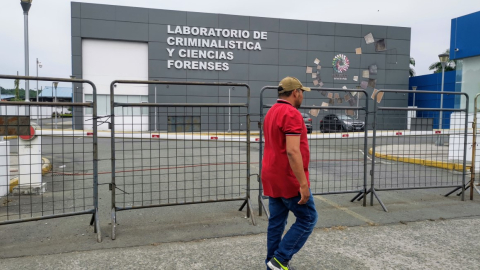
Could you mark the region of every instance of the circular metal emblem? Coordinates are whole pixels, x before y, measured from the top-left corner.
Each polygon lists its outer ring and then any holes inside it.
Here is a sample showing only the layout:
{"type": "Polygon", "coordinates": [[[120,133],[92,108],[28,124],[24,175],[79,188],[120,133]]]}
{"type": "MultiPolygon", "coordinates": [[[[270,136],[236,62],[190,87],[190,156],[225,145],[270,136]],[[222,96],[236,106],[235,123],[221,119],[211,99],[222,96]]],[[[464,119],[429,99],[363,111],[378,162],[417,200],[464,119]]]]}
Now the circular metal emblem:
{"type": "Polygon", "coordinates": [[[349,66],[349,60],[346,56],[342,54],[339,54],[334,57],[332,64],[335,71],[335,72],[340,73],[346,72],[348,70],[349,66]]]}

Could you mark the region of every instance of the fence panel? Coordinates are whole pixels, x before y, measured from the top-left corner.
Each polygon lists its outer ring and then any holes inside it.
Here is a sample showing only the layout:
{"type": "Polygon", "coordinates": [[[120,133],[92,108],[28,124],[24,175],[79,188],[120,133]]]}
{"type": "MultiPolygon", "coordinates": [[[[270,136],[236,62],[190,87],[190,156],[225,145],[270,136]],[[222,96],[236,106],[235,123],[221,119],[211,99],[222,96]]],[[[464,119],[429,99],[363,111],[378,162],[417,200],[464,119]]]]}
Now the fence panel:
{"type": "Polygon", "coordinates": [[[149,81],[114,81],[111,85],[111,97],[112,171],[111,191],[112,195],[112,239],[116,238],[116,212],[143,208],[230,201],[244,201],[240,209],[247,205],[247,216],[252,218],[252,224],[256,222],[251,214],[250,191],[250,127],[249,102],[250,90],[247,84],[149,81]],[[114,101],[120,96],[114,96],[114,86],[118,84],[183,85],[206,86],[228,86],[247,89],[243,93],[244,103],[124,103],[114,101]]]}
{"type": "MultiPolygon", "coordinates": [[[[0,135],[2,139],[0,143],[0,225],[87,214],[92,214],[91,225],[95,224],[94,230],[97,234],[97,241],[101,243],[101,237],[98,214],[98,187],[97,164],[98,160],[96,122],[96,103],[36,102],[9,101],[11,102],[0,102],[0,135]],[[72,111],[72,108],[90,108],[93,112],[94,130],[87,136],[84,132],[76,133],[72,131],[71,115],[53,115],[50,108],[59,111],[72,111]]],[[[95,85],[89,81],[57,78],[13,76],[0,75],[1,79],[9,79],[49,81],[90,84],[93,89],[93,95],[96,96],[95,85]]]]}
{"type": "Polygon", "coordinates": [[[415,91],[417,105],[428,104],[433,107],[407,107],[403,97],[413,91],[405,90],[380,90],[373,93],[375,100],[379,101],[374,104],[373,146],[369,151],[372,156],[372,163],[371,200],[372,206],[374,195],[387,212],[387,210],[375,191],[441,188],[446,188],[450,187],[464,191],[465,185],[465,177],[468,164],[466,159],[468,127],[466,119],[459,116],[468,113],[468,94],[456,92],[449,92],[415,91]],[[460,105],[460,99],[462,95],[467,100],[464,109],[460,105]],[[442,108],[439,104],[445,104],[442,108]]]}
{"type": "MultiPolygon", "coordinates": [[[[357,197],[366,192],[367,182],[367,127],[369,123],[368,114],[368,103],[367,94],[364,90],[354,89],[312,88],[312,92],[305,92],[302,105],[299,109],[307,126],[310,153],[309,176],[312,194],[317,195],[352,193],[359,193],[357,197]]],[[[260,99],[260,118],[261,124],[267,112],[277,100],[277,86],[267,86],[262,89],[260,99]]],[[[263,207],[268,216],[268,211],[263,201],[267,197],[263,195],[261,181],[259,176],[259,211],[261,216],[263,207]]],[[[260,131],[259,161],[260,175],[262,169],[261,162],[263,154],[263,127],[260,131]]],[[[362,203],[366,204],[365,198],[362,203]]]]}

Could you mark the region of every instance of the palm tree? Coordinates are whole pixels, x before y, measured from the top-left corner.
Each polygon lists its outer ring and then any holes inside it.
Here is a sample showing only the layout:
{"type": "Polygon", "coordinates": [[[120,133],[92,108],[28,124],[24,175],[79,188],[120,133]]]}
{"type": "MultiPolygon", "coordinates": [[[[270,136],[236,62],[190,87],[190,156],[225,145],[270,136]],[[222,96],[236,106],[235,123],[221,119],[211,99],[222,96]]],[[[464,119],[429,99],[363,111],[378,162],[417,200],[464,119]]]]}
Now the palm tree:
{"type": "Polygon", "coordinates": [[[19,79],[15,79],[14,81],[15,93],[15,98],[16,100],[20,100],[19,93],[19,85],[20,81],[19,79]]]}
{"type": "MultiPolygon", "coordinates": [[[[429,70],[434,70],[434,73],[441,73],[442,71],[442,67],[441,62],[434,62],[436,63],[432,63],[429,67],[429,70]]],[[[445,68],[445,72],[450,71],[456,70],[456,60],[450,60],[446,63],[445,68]]],[[[450,49],[448,49],[443,53],[447,53],[449,54],[450,49]]]]}
{"type": "Polygon", "coordinates": [[[410,57],[410,65],[411,65],[409,69],[409,75],[410,77],[414,77],[415,75],[416,74],[414,69],[412,68],[415,66],[415,59],[412,57],[410,57]],[[412,65],[413,67],[411,67],[412,65]]]}

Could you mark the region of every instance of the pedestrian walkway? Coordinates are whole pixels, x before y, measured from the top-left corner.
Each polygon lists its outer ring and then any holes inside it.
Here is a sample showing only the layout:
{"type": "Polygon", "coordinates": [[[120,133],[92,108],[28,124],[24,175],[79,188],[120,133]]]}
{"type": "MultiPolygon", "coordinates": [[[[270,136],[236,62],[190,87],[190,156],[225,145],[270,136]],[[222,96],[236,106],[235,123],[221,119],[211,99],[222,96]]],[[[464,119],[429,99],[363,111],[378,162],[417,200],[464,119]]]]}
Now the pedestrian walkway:
{"type": "MultiPolygon", "coordinates": [[[[292,265],[300,270],[337,269],[477,269],[480,264],[478,253],[480,245],[477,229],[480,225],[480,218],[473,219],[445,220],[433,220],[384,226],[340,227],[315,229],[304,248],[292,259],[292,265]]],[[[12,258],[0,260],[1,269],[180,269],[265,269],[264,260],[266,252],[266,233],[255,235],[209,239],[191,242],[153,243],[147,246],[84,251],[59,254],[12,258]]]]}

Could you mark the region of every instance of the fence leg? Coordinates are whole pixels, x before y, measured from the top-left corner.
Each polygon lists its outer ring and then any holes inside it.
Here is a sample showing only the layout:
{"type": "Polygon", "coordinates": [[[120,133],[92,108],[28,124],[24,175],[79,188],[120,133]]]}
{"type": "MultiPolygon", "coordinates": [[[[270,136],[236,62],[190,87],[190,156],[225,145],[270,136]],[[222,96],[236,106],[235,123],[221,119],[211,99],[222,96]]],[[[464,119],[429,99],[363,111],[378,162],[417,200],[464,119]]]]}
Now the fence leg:
{"type": "Polygon", "coordinates": [[[354,202],[355,200],[359,201],[361,200],[372,191],[371,190],[370,188],[369,190],[365,192],[366,191],[362,191],[357,194],[352,200],[351,198],[351,202],[354,202]]]}
{"type": "Polygon", "coordinates": [[[258,197],[259,212],[259,216],[262,216],[263,215],[263,211],[262,206],[265,207],[263,204],[262,198],[260,194],[258,197]]]}
{"type": "MultiPolygon", "coordinates": [[[[90,225],[91,226],[94,224],[95,220],[95,213],[93,213],[91,218],[90,225]]],[[[95,227],[94,230],[95,234],[97,232],[95,227]]]]}
{"type": "Polygon", "coordinates": [[[371,193],[371,189],[369,189],[365,194],[361,194],[363,195],[361,196],[356,200],[359,201],[363,199],[365,200],[367,195],[370,193],[371,193]]]}
{"type": "Polygon", "coordinates": [[[243,203],[239,209],[239,211],[242,211],[245,206],[247,206],[247,218],[250,217],[251,217],[252,221],[252,223],[255,227],[256,223],[252,210],[253,208],[251,204],[251,202],[249,198],[247,198],[243,203]]]}
{"type": "Polygon", "coordinates": [[[368,191],[367,192],[365,188],[364,192],[365,194],[363,197],[363,204],[362,202],[363,207],[366,207],[367,202],[366,195],[368,191]]]}
{"type": "MultiPolygon", "coordinates": [[[[465,191],[469,189],[470,187],[470,186],[468,183],[465,187],[464,191],[465,189],[465,191]]],[[[457,196],[459,196],[464,192],[462,191],[461,191],[457,193],[457,196]]]]}
{"type": "Polygon", "coordinates": [[[116,239],[116,213],[115,208],[112,208],[111,213],[111,230],[112,228],[111,235],[111,239],[114,240],[116,239]]]}
{"type": "Polygon", "coordinates": [[[92,215],[90,223],[90,226],[94,225],[94,233],[96,233],[97,237],[97,242],[102,242],[102,238],[101,234],[100,225],[98,214],[98,207],[92,215]]]}
{"type": "Polygon", "coordinates": [[[353,199],[352,198],[350,202],[353,202],[358,198],[364,194],[363,190],[362,192],[359,192],[353,199]]]}
{"type": "MultiPolygon", "coordinates": [[[[377,194],[375,190],[376,189],[372,189],[371,191],[372,193],[378,201],[382,207],[385,212],[388,212],[387,208],[385,206],[377,194]]],[[[371,202],[372,206],[373,204],[373,199],[371,202]]]]}
{"type": "Polygon", "coordinates": [[[255,227],[256,225],[256,223],[253,212],[252,211],[253,208],[251,204],[250,198],[248,198],[247,201],[248,206],[247,207],[247,218],[250,214],[250,216],[252,220],[252,223],[255,227]]]}
{"type": "Polygon", "coordinates": [[[458,187],[456,188],[450,192],[443,196],[447,197],[455,192],[460,189],[462,189],[462,187],[458,187]]]}
{"type": "Polygon", "coordinates": [[[95,211],[95,228],[97,235],[97,241],[98,243],[102,242],[102,236],[100,227],[100,223],[99,218],[98,207],[95,211]]]}
{"type": "Polygon", "coordinates": [[[241,206],[238,211],[242,211],[246,204],[247,204],[248,200],[249,199],[246,199],[241,206]]]}
{"type": "MultiPolygon", "coordinates": [[[[262,216],[263,215],[263,211],[262,206],[265,207],[263,206],[262,197],[262,189],[260,188],[259,189],[258,201],[259,211],[259,216],[262,216]]],[[[257,181],[259,185],[259,188],[260,186],[261,188],[261,183],[260,174],[259,176],[258,174],[257,181]]]]}

